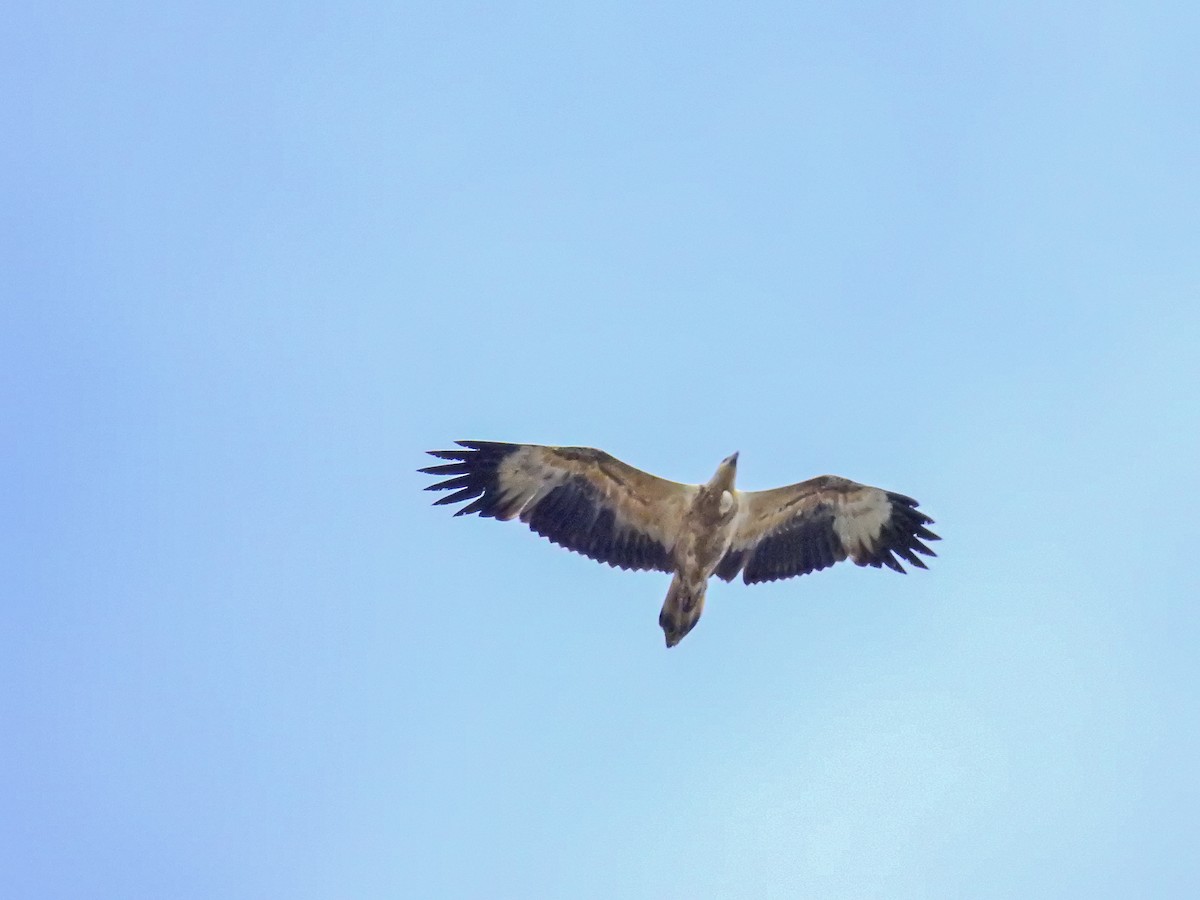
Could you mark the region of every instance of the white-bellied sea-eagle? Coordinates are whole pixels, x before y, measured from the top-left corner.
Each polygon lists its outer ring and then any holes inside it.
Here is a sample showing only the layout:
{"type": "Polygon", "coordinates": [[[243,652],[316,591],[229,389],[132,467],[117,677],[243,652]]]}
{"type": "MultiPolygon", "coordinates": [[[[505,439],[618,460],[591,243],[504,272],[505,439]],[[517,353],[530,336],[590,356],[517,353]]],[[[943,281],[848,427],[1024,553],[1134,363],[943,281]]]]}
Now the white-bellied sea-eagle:
{"type": "Polygon", "coordinates": [[[936,555],[924,542],[940,539],[926,527],[934,522],[907,496],[828,475],[772,490],[741,493],[735,487],[738,453],[725,458],[707,484],[681,484],[650,475],[596,449],[477,441],[457,441],[459,449],[428,451],[445,462],[419,471],[444,478],[426,489],[455,492],[436,501],[436,505],[470,501],[455,513],[521,521],[552,542],[606,564],[625,569],[662,571],[674,575],[658,620],[670,648],[692,631],[703,611],[707,583],[712,574],[728,582],[740,574],[747,585],[816,572],[848,558],[860,566],[887,567],[904,574],[899,557],[915,567],[927,568],[917,554],[936,555]]]}

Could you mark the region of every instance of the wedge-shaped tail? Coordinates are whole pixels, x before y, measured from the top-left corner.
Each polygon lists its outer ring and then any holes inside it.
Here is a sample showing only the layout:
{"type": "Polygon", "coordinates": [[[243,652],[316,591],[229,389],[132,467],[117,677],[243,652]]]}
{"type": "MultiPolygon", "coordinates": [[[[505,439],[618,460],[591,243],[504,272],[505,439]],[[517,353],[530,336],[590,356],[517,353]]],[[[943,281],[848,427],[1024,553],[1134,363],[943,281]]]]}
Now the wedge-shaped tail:
{"type": "Polygon", "coordinates": [[[659,617],[659,623],[664,633],[667,648],[675,646],[696,626],[703,612],[706,592],[706,582],[701,582],[699,586],[687,584],[677,573],[672,580],[659,617]]]}

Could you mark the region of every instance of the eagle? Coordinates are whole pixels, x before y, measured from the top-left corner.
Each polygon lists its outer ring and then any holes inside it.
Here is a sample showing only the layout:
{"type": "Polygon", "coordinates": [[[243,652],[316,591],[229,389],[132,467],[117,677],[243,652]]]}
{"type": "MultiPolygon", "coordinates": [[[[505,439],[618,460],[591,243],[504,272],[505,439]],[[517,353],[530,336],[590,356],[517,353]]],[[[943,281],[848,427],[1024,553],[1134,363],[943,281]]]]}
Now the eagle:
{"type": "Polygon", "coordinates": [[[467,501],[454,515],[476,514],[505,521],[517,519],[551,542],[600,562],[626,570],[656,570],[673,575],[659,618],[668,648],[675,646],[695,627],[703,612],[708,581],[713,575],[729,583],[740,574],[746,584],[769,582],[822,570],[848,558],[860,566],[886,567],[905,574],[901,559],[920,569],[928,568],[917,554],[936,555],[924,542],[941,539],[926,527],[934,522],[911,497],[829,475],[765,491],[741,492],[735,486],[739,453],[726,457],[706,484],[675,483],[640,470],[598,449],[480,441],[456,441],[457,449],[427,451],[443,462],[418,471],[443,478],[425,489],[454,492],[434,502],[436,506],[467,501]]]}

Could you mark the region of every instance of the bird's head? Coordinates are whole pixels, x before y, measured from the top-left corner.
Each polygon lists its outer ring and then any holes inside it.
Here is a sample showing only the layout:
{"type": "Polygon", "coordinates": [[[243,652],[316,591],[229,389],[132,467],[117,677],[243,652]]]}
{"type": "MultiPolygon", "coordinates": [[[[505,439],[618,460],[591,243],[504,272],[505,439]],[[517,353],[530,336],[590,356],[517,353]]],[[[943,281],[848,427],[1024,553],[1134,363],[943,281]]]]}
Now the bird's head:
{"type": "Polygon", "coordinates": [[[739,454],[735,452],[723,460],[720,464],[710,483],[715,487],[719,487],[725,490],[732,490],[734,486],[736,476],[737,464],[739,454]]]}

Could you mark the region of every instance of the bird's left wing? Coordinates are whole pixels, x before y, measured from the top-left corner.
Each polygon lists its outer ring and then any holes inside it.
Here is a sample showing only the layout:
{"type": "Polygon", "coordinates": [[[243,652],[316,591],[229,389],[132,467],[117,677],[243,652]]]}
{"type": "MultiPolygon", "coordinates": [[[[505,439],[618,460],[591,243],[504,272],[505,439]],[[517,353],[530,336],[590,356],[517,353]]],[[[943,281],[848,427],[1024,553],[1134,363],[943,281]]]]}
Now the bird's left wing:
{"type": "Polygon", "coordinates": [[[699,487],[665,480],[637,469],[604,452],[596,449],[458,440],[459,450],[429,451],[431,456],[451,462],[419,470],[424,473],[450,477],[426,489],[456,491],[436,501],[435,505],[471,501],[456,512],[506,520],[517,518],[553,543],[622,569],[673,571],[672,552],[681,530],[683,518],[699,487]]]}
{"type": "Polygon", "coordinates": [[[822,476],[802,483],[766,491],[741,493],[733,543],[713,574],[729,582],[741,572],[745,583],[750,584],[786,578],[824,569],[850,557],[857,565],[886,566],[901,573],[905,571],[896,556],[919,568],[927,568],[916,554],[936,555],[923,541],[940,539],[926,527],[934,521],[922,512],[912,498],[834,476],[822,476]]]}

